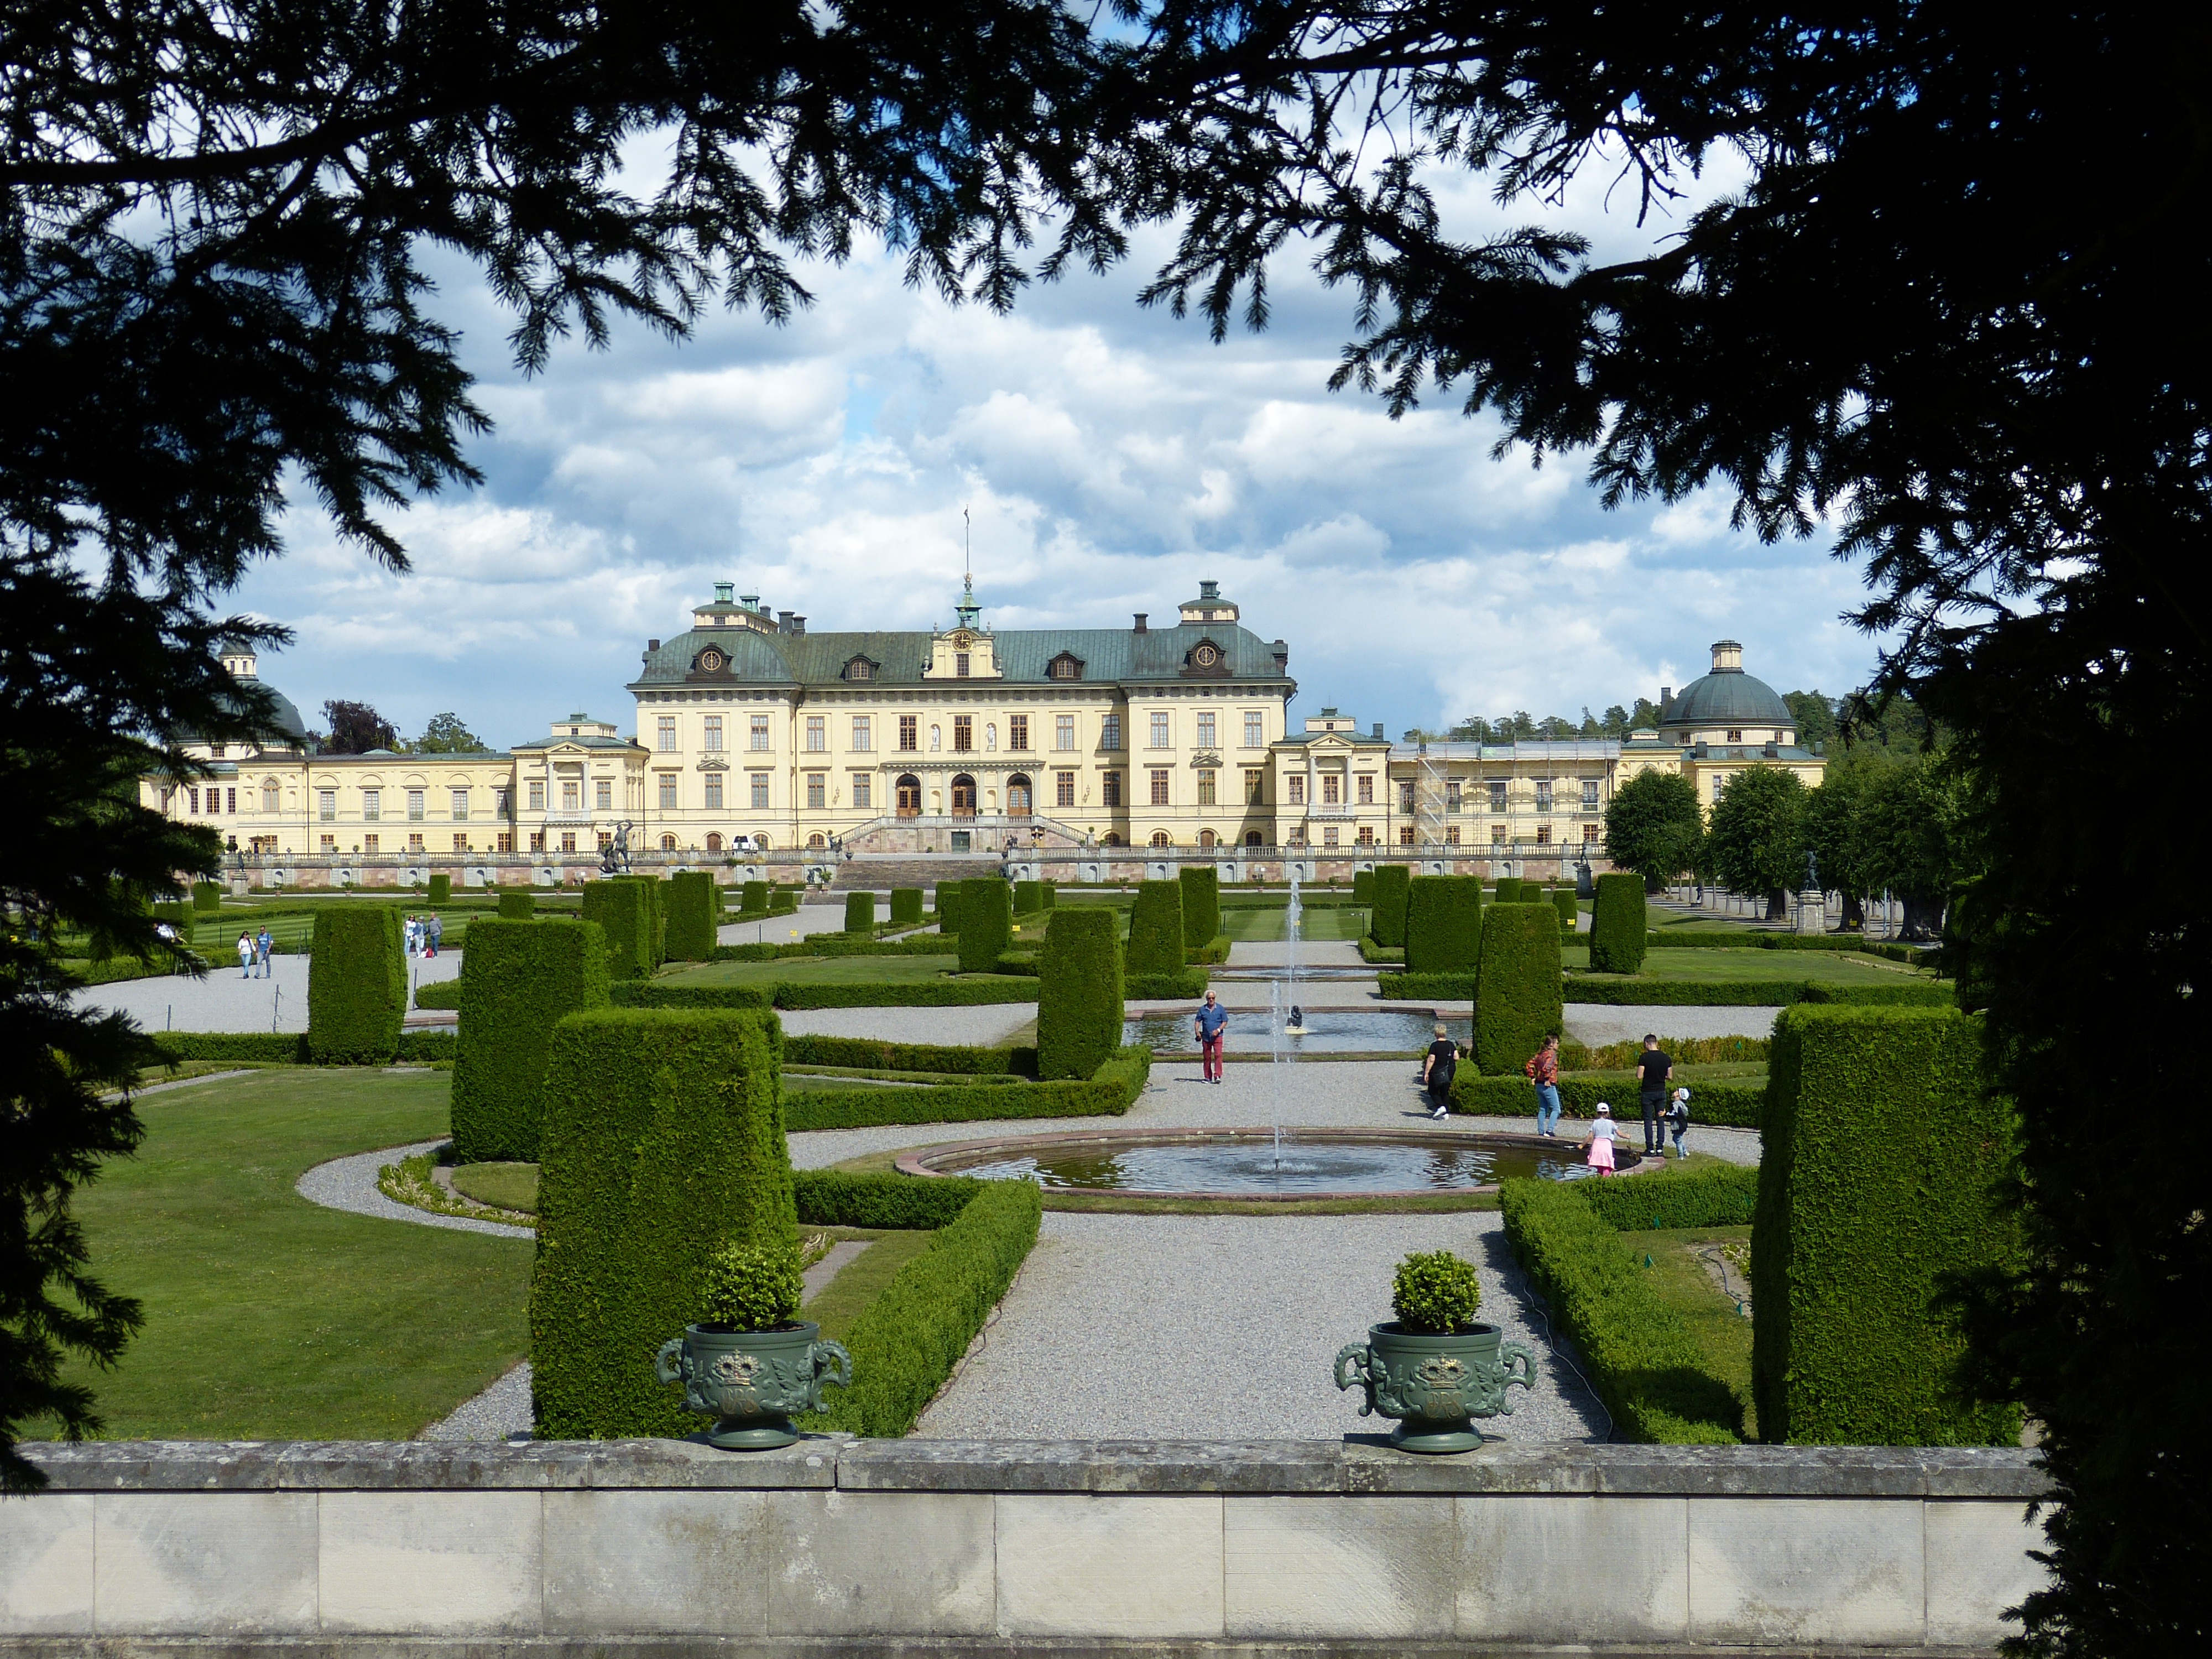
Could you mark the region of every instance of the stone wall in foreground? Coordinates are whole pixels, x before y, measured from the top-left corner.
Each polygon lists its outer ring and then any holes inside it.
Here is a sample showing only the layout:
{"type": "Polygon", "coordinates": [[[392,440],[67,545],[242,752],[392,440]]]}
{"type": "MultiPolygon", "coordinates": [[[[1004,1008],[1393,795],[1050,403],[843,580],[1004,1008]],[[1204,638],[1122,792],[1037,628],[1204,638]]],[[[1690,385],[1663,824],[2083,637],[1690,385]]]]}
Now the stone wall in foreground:
{"type": "Polygon", "coordinates": [[[49,1492],[0,1502],[0,1654],[127,1656],[178,1648],[389,1656],[438,1651],[850,1656],[922,1653],[1384,1654],[1818,1649],[1834,1653],[1989,1650],[2006,1631],[2002,1612],[2039,1583],[2026,1508],[2041,1488],[2024,1452],[1963,1449],[1495,1445],[1461,1458],[1418,1459],[1370,1443],[859,1442],[825,1438],[750,1456],[677,1442],[522,1444],[118,1443],[40,1450],[49,1492]]]}

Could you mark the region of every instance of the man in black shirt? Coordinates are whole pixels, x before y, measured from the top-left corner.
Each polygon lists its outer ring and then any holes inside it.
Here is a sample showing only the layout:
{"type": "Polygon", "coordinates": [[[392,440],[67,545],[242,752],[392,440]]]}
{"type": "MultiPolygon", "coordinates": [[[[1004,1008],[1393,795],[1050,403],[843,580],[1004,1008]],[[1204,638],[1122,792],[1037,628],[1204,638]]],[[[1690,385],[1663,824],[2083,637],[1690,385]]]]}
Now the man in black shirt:
{"type": "Polygon", "coordinates": [[[1434,1027],[1435,1037],[1423,1058],[1423,1082],[1431,1103],[1431,1117],[1442,1120],[1448,1115],[1450,1089],[1455,1070],[1458,1049],[1449,1038],[1447,1027],[1440,1022],[1434,1027]]]}
{"type": "Polygon", "coordinates": [[[1663,1151],[1664,1132],[1661,1120],[1672,1074],[1672,1059],[1660,1049],[1656,1035],[1646,1034],[1638,1065],[1646,1156],[1654,1155],[1663,1151]]]}

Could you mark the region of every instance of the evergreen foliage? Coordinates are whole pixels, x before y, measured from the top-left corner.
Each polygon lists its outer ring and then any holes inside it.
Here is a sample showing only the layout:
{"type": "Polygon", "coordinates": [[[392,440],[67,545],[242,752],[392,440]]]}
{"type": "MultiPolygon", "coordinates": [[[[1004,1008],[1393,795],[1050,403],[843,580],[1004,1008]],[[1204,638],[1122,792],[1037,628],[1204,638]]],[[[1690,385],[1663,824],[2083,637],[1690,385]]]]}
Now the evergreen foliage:
{"type": "Polygon", "coordinates": [[[707,1260],[726,1244],[794,1248],[796,1206],[779,1104],[781,1029],[772,1015],[705,1011],[608,1009],[569,1015],[555,1028],[544,1097],[536,1266],[530,1303],[535,1419],[540,1434],[572,1439],[685,1435],[697,1427],[677,1394],[653,1381],[653,1355],[696,1317],[707,1260]]]}
{"type": "Polygon", "coordinates": [[[1639,973],[1644,958],[1648,929],[1644,878],[1625,873],[1610,873],[1596,878],[1589,949],[1591,971],[1630,975],[1639,973]]]}
{"type": "Polygon", "coordinates": [[[1041,912],[1046,906],[1044,883],[1035,880],[1023,880],[1013,883],[1013,911],[1016,915],[1024,915],[1041,912]]]}
{"type": "Polygon", "coordinates": [[[921,888],[893,888],[890,901],[890,921],[897,925],[918,926],[923,921],[925,893],[921,888]]]}
{"type": "Polygon", "coordinates": [[[388,1064],[396,1054],[409,997],[400,913],[393,907],[365,903],[354,907],[325,906],[315,912],[309,973],[309,1052],[318,1063],[388,1064]]]}
{"type": "Polygon", "coordinates": [[[428,883],[427,902],[433,906],[440,906],[450,903],[452,899],[452,878],[450,874],[443,872],[432,873],[428,883]]]}
{"type": "Polygon", "coordinates": [[[1124,1024],[1122,970],[1114,912],[1103,907],[1077,907],[1055,915],[1041,953],[1037,1022],[1038,1077],[1045,1079],[1087,1078],[1121,1046],[1124,1024]]]}
{"type": "Polygon", "coordinates": [[[1373,905],[1369,933],[1377,945],[1388,947],[1402,947],[1406,942],[1406,918],[1411,878],[1410,867],[1403,863],[1379,863],[1373,873],[1373,905]]]}
{"type": "Polygon", "coordinates": [[[1354,871],[1351,892],[1351,900],[1355,908],[1369,908],[1373,902],[1375,872],[1371,869],[1354,871]]]}
{"type": "Polygon", "coordinates": [[[1550,896],[1559,920],[1563,936],[1573,936],[1578,930],[1579,904],[1573,889],[1562,887],[1553,890],[1550,896]]]}
{"type": "Polygon", "coordinates": [[[873,936],[876,920],[876,899],[872,890],[855,890],[848,892],[845,907],[844,931],[850,934],[873,936]]]}
{"type": "Polygon", "coordinates": [[[1770,919],[1780,921],[1785,913],[1785,894],[1802,887],[1805,869],[1805,811],[1808,793],[1796,774],[1777,766],[1754,765],[1729,777],[1713,809],[1706,838],[1705,859],[1719,879],[1733,892],[1767,895],[1770,919]]]}
{"type": "Polygon", "coordinates": [[[1696,865],[1705,821],[1693,783],[1680,773],[1651,769],[1639,773],[1618,787],[1607,806],[1604,817],[1606,852],[1618,871],[1634,872],[1650,891],[1696,865]]]}
{"type": "Polygon", "coordinates": [[[1482,921],[1482,890],[1480,878],[1471,876],[1414,876],[1409,882],[1405,936],[1406,968],[1409,973],[1474,972],[1477,964],[1482,921]]]}
{"type": "Polygon", "coordinates": [[[1012,893],[1010,884],[1002,878],[970,878],[963,882],[960,902],[959,963],[963,973],[992,973],[1012,944],[1012,893]]]}
{"type": "Polygon", "coordinates": [[[1179,872],[1184,943],[1188,951],[1194,953],[1211,944],[1221,929],[1218,871],[1211,866],[1188,866],[1179,872]]]}
{"type": "Polygon", "coordinates": [[[660,891],[665,902],[665,960],[702,962],[712,960],[717,940],[718,909],[714,877],[708,872],[684,872],[672,876],[660,891]]]}
{"type": "Polygon", "coordinates": [[[1492,900],[1492,903],[1500,904],[1519,902],[1522,881],[1518,878],[1505,876],[1498,878],[1492,900]]]}
{"type": "Polygon", "coordinates": [[[764,880],[746,880],[741,885],[740,914],[751,916],[765,915],[769,908],[769,884],[764,880]]]}
{"type": "Polygon", "coordinates": [[[939,881],[934,890],[934,902],[939,933],[945,934],[955,934],[960,931],[964,883],[960,881],[939,881]]]}
{"type": "Polygon", "coordinates": [[[821,1170],[793,1170],[794,1205],[800,1226],[933,1230],[949,1224],[988,1183],[973,1178],[951,1176],[919,1180],[893,1172],[864,1174],[821,1170]]]}
{"type": "Polygon", "coordinates": [[[192,882],[191,888],[191,904],[195,915],[216,915],[220,912],[222,889],[220,883],[210,881],[192,882]]]}
{"type": "Polygon", "coordinates": [[[1548,906],[1503,903],[1492,906],[1483,919],[1476,988],[1474,1056],[1477,1069],[1485,1073],[1516,1071],[1538,1050],[1546,1036],[1559,1031],[1562,1013],[1560,937],[1555,916],[1548,906]]]}
{"type": "Polygon", "coordinates": [[[565,1015],[607,1006],[609,984],[604,932],[592,921],[550,919],[523,921],[482,920],[471,923],[461,980],[459,1040],[452,1087],[451,1117],[454,1155],[462,1161],[538,1161],[545,1080],[554,1028],[565,1015]]]}
{"type": "Polygon", "coordinates": [[[604,933],[610,977],[616,981],[650,977],[654,969],[653,882],[640,878],[607,878],[587,883],[581,890],[581,919],[598,924],[604,933]]]}
{"type": "Polygon", "coordinates": [[[1178,881],[1146,881],[1138,886],[1125,960],[1127,975],[1180,975],[1187,963],[1182,910],[1182,886],[1178,881]]]}
{"type": "Polygon", "coordinates": [[[1791,1007],[1778,1017],[1772,1042],[1751,1272],[1755,1306],[1753,1387],[1762,1439],[1805,1444],[2017,1445],[2021,1417],[2013,1405],[1966,1401],[1959,1388],[1964,1339],[1941,1300],[1958,1283],[2014,1264],[2019,1231],[1997,1201],[2015,1139],[2010,1103],[1984,1086],[1982,1021],[1954,1011],[1791,1007]]]}
{"type": "Polygon", "coordinates": [[[498,917],[503,920],[529,920],[534,914],[534,895],[529,888],[506,888],[498,892],[498,917]]]}

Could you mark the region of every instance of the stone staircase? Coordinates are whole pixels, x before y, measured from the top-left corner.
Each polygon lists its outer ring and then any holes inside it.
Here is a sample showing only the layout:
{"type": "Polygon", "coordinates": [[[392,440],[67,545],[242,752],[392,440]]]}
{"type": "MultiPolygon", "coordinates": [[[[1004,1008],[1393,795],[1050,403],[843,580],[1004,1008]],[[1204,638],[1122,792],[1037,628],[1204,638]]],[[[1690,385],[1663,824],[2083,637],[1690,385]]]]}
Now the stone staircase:
{"type": "Polygon", "coordinates": [[[893,855],[862,855],[838,863],[831,885],[835,890],[870,890],[883,893],[899,887],[918,887],[933,891],[939,881],[998,874],[1000,860],[996,854],[973,853],[962,854],[919,855],[906,857],[893,855]]]}

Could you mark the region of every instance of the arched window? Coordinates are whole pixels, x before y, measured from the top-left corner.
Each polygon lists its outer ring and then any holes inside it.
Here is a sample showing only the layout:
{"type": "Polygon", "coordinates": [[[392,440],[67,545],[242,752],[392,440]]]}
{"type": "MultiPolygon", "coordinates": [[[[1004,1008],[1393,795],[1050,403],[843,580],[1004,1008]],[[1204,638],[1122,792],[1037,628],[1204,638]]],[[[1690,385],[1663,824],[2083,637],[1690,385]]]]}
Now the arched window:
{"type": "Polygon", "coordinates": [[[920,815],[922,805],[921,787],[917,777],[909,774],[899,776],[895,783],[896,810],[898,816],[909,817],[920,815]]]}
{"type": "Polygon", "coordinates": [[[1164,848],[1170,845],[1170,838],[1165,830],[1155,830],[1151,838],[1151,845],[1156,848],[1164,848]]]}
{"type": "Polygon", "coordinates": [[[1110,848],[1119,848],[1122,843],[1117,833],[1109,832],[1102,838],[1102,845],[1110,848]]]}
{"type": "Polygon", "coordinates": [[[705,850],[711,852],[720,852],[723,848],[723,842],[720,833],[709,832],[705,839],[705,850]]]}
{"type": "Polygon", "coordinates": [[[810,848],[817,850],[824,848],[826,845],[825,838],[822,834],[817,833],[810,836],[808,844],[810,848]]]}
{"type": "Polygon", "coordinates": [[[672,834],[664,834],[660,838],[660,850],[664,852],[672,852],[678,849],[678,837],[672,834]]]}
{"type": "Polygon", "coordinates": [[[1016,774],[1008,778],[1006,785],[1006,811],[1010,817],[1029,817],[1032,811],[1032,781],[1026,775],[1016,774]]]}
{"type": "Polygon", "coordinates": [[[764,853],[769,849],[769,838],[763,834],[756,834],[752,838],[755,850],[764,853]]]}
{"type": "Polygon", "coordinates": [[[1257,848],[1264,845],[1261,831],[1255,830],[1246,831],[1244,843],[1247,848],[1257,848]]]}
{"type": "Polygon", "coordinates": [[[951,781],[951,811],[954,816],[974,816],[976,811],[977,787],[974,776],[964,773],[955,775],[951,781]]]}
{"type": "Polygon", "coordinates": [[[1200,830],[1198,836],[1198,845],[1202,849],[1212,849],[1216,845],[1216,836],[1212,830],[1208,829],[1200,830]]]}

